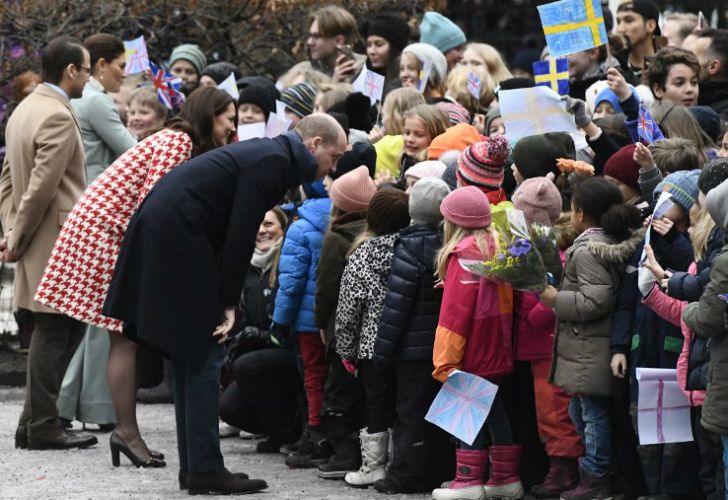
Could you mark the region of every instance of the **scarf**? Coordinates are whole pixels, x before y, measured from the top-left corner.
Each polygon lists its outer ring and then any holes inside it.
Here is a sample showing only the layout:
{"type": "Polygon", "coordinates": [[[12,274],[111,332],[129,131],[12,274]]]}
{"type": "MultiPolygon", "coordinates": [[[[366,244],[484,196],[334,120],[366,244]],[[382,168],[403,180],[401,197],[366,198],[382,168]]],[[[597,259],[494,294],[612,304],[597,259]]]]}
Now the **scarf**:
{"type": "Polygon", "coordinates": [[[266,251],[262,251],[257,248],[254,249],[253,255],[251,259],[251,265],[262,270],[264,272],[268,270],[272,265],[277,249],[278,250],[281,240],[278,240],[270,249],[266,251]]]}

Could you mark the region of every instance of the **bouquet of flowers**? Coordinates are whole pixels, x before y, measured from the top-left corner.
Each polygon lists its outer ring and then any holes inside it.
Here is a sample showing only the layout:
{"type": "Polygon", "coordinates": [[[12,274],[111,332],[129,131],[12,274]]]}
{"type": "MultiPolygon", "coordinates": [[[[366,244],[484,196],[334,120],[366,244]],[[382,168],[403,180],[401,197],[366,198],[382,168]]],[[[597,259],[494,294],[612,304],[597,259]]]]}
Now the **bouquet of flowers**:
{"type": "Polygon", "coordinates": [[[547,275],[549,284],[558,285],[561,281],[563,273],[563,266],[559,249],[556,240],[556,236],[552,228],[538,224],[532,224],[531,231],[532,241],[542,258],[547,275]]]}
{"type": "Polygon", "coordinates": [[[496,282],[506,283],[516,290],[539,293],[543,291],[548,284],[548,272],[539,249],[548,247],[549,234],[542,231],[535,238],[530,235],[521,210],[514,209],[508,212],[509,232],[498,231],[499,241],[498,250],[491,259],[483,261],[462,261],[461,265],[470,272],[496,282]]]}

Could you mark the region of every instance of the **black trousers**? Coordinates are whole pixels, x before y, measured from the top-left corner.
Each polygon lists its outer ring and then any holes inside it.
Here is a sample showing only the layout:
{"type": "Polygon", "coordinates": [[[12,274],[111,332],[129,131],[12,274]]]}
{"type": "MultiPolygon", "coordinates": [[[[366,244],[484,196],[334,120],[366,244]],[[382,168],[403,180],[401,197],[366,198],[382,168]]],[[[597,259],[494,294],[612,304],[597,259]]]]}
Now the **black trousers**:
{"type": "Polygon", "coordinates": [[[702,491],[707,500],[716,500],[725,498],[725,487],[723,457],[723,447],[720,435],[711,432],[702,427],[700,423],[702,412],[702,406],[691,408],[691,422],[693,433],[699,450],[700,458],[699,479],[702,491]]]}
{"type": "Polygon", "coordinates": [[[391,376],[383,366],[371,360],[360,360],[358,365],[357,376],[363,388],[366,398],[367,420],[368,433],[372,434],[386,431],[392,426],[395,415],[395,385],[388,380],[391,376]]]}
{"type": "Polygon", "coordinates": [[[334,447],[343,440],[353,439],[356,443],[355,447],[358,452],[358,440],[355,436],[365,423],[365,402],[364,393],[360,383],[353,375],[346,371],[334,349],[330,347],[327,353],[327,358],[329,365],[329,370],[324,387],[323,422],[327,437],[334,447]]]}
{"type": "Polygon", "coordinates": [[[297,367],[295,355],[290,350],[279,348],[267,348],[243,354],[233,362],[233,382],[228,385],[221,396],[220,411],[220,418],[229,424],[255,434],[264,434],[274,439],[286,439],[292,437],[292,429],[301,424],[296,417],[302,390],[302,381],[297,367]]]}
{"type": "Polygon", "coordinates": [[[60,438],[65,432],[59,420],[56,403],[64,375],[70,361],[87,330],[85,324],[67,316],[59,314],[34,313],[35,329],[31,339],[28,357],[26,395],[24,407],[19,420],[19,425],[26,425],[28,438],[60,438]]]}
{"type": "Polygon", "coordinates": [[[387,480],[401,492],[414,493],[427,492],[452,476],[454,452],[454,443],[446,432],[423,419],[442,384],[432,378],[433,365],[429,359],[425,361],[398,361],[391,367],[390,386],[395,386],[396,396],[395,408],[396,414],[393,429],[394,452],[387,474],[387,480]]]}

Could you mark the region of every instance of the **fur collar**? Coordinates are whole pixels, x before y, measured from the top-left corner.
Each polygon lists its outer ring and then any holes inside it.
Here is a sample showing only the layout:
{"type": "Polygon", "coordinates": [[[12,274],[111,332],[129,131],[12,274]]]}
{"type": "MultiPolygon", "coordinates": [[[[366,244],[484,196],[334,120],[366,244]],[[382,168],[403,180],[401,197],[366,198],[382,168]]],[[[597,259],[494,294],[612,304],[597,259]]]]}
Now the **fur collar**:
{"type": "Polygon", "coordinates": [[[596,237],[588,239],[585,243],[590,251],[606,261],[615,262],[624,262],[628,261],[640,244],[644,241],[645,231],[643,228],[632,232],[632,235],[627,239],[619,243],[615,243],[612,237],[604,234],[598,235],[596,237]]]}

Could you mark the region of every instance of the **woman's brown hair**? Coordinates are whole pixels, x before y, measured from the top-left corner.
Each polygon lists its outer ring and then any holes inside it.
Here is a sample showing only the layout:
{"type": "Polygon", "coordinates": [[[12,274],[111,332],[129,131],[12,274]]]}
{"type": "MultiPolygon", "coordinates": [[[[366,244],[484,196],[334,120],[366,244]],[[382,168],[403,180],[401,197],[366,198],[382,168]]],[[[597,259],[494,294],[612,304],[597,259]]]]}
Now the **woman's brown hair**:
{"type": "Polygon", "coordinates": [[[231,96],[225,92],[214,87],[204,86],[196,89],[188,96],[180,113],[165,124],[165,128],[169,128],[186,132],[192,139],[193,143],[192,156],[194,157],[218,147],[213,138],[213,124],[215,117],[225,112],[229,105],[233,105],[236,114],[235,123],[237,123],[237,107],[231,96]]]}
{"type": "Polygon", "coordinates": [[[84,47],[89,51],[91,70],[91,74],[95,74],[95,67],[98,61],[103,58],[106,62],[110,62],[126,52],[123,43],[120,38],[114,35],[103,33],[88,36],[84,41],[84,47]]]}

